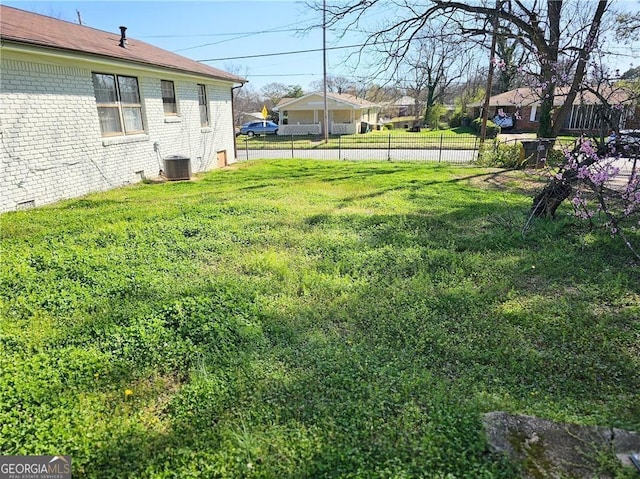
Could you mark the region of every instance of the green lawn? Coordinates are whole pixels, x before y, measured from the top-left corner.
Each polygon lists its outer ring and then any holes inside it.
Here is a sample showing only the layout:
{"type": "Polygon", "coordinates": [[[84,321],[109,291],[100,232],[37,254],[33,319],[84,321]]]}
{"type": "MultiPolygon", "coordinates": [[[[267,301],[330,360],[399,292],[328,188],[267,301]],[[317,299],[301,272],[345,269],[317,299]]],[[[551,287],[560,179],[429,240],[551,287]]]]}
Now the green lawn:
{"type": "MultiPolygon", "coordinates": [[[[74,478],[518,478],[517,466],[487,452],[480,421],[483,412],[503,410],[571,422],[640,430],[640,272],[619,240],[590,231],[563,213],[557,222],[538,221],[524,239],[520,233],[531,199],[520,191],[528,185],[524,173],[436,165],[295,161],[247,163],[202,175],[197,181],[136,185],[42,208],[2,215],[0,306],[0,455],[69,454],[73,459],[74,478]]],[[[636,477],[618,469],[615,478],[636,477]]]]}
{"type": "Polygon", "coordinates": [[[438,148],[442,146],[453,149],[460,148],[467,149],[477,144],[478,136],[469,128],[455,128],[444,130],[435,130],[423,129],[418,133],[408,133],[404,129],[378,130],[364,134],[342,135],[330,135],[326,144],[323,137],[314,135],[300,136],[290,136],[268,135],[249,137],[241,135],[236,138],[239,150],[248,149],[322,149],[353,148],[386,148],[390,146],[394,148],[438,148]]]}

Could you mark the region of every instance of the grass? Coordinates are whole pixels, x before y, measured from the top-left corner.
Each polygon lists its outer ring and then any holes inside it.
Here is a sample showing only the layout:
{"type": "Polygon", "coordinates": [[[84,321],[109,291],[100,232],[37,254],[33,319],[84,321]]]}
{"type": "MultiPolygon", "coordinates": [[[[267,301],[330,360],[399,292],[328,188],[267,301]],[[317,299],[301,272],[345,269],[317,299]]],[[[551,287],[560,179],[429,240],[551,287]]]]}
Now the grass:
{"type": "MultiPolygon", "coordinates": [[[[530,203],[528,178],[522,173],[436,165],[294,161],[252,162],[202,175],[197,181],[136,185],[42,208],[3,215],[0,298],[0,454],[71,454],[75,478],[517,478],[518,466],[488,452],[479,421],[483,412],[503,410],[582,424],[600,424],[635,430],[640,429],[639,368],[640,273],[617,240],[584,229],[568,217],[555,222],[539,221],[525,239],[519,232],[530,203]]],[[[632,478],[611,462],[609,473],[632,478]]]]}
{"type": "Polygon", "coordinates": [[[330,135],[327,144],[322,136],[311,135],[303,136],[289,136],[267,135],[250,137],[242,135],[237,138],[238,149],[272,149],[276,148],[289,149],[327,149],[350,148],[386,148],[390,146],[394,148],[437,148],[441,147],[441,141],[445,141],[444,146],[450,149],[466,149],[475,147],[477,138],[470,128],[456,128],[444,130],[435,130],[423,129],[418,133],[407,133],[404,129],[382,130],[377,130],[364,134],[342,135],[330,135]]]}

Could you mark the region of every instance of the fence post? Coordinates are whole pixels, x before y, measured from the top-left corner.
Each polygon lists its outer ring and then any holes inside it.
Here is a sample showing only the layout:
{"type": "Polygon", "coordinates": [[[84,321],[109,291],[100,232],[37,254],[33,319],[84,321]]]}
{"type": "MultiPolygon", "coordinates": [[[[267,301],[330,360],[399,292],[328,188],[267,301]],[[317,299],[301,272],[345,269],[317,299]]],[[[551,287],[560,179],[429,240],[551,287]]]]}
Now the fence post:
{"type": "Polygon", "coordinates": [[[249,160],[248,145],[248,138],[249,137],[245,136],[245,148],[246,158],[247,162],[249,160]]]}
{"type": "Polygon", "coordinates": [[[341,139],[342,135],[339,135],[338,138],[338,160],[341,160],[341,139]]]}
{"type": "Polygon", "coordinates": [[[439,156],[438,163],[441,163],[442,148],[443,144],[443,135],[441,132],[440,139],[439,152],[439,156]]]}
{"type": "Polygon", "coordinates": [[[475,161],[477,162],[480,158],[480,153],[477,146],[478,138],[476,135],[474,138],[474,144],[473,148],[475,152],[475,161]]]}
{"type": "Polygon", "coordinates": [[[291,137],[291,148],[292,160],[294,157],[294,136],[292,132],[291,137]]]}
{"type": "Polygon", "coordinates": [[[391,135],[389,132],[388,139],[388,161],[391,161],[391,135]]]}

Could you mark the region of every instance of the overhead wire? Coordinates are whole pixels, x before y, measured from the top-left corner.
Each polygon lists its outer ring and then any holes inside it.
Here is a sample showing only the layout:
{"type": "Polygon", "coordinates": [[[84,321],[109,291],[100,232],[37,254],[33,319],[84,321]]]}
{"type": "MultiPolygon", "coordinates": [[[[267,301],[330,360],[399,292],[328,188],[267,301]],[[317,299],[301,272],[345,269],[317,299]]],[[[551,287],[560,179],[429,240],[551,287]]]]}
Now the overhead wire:
{"type": "MultiPolygon", "coordinates": [[[[320,52],[324,50],[323,48],[314,48],[316,49],[311,49],[291,51],[287,51],[281,52],[239,56],[196,60],[199,62],[206,62],[221,61],[242,59],[259,58],[276,56],[297,54],[317,52],[320,52]]],[[[352,48],[357,48],[365,46],[367,44],[352,44],[354,45],[337,46],[331,47],[327,47],[326,50],[334,50],[352,48]]]]}
{"type": "MultiPolygon", "coordinates": [[[[286,28],[310,22],[310,19],[300,21],[278,26],[270,29],[252,32],[218,33],[207,34],[163,35],[148,36],[145,38],[183,38],[199,36],[203,37],[210,36],[222,36],[237,35],[237,36],[216,42],[197,45],[176,50],[173,52],[180,52],[215,45],[256,35],[268,33],[303,32],[313,27],[313,25],[303,28],[292,29],[286,28]]],[[[375,13],[371,16],[376,16],[390,11],[391,7],[375,13]]],[[[357,28],[353,30],[360,33],[366,33],[363,31],[357,28]]],[[[330,31],[336,31],[336,29],[327,29],[330,31]]]]}
{"type": "MultiPolygon", "coordinates": [[[[197,45],[180,49],[174,50],[174,52],[180,52],[204,47],[209,46],[217,45],[223,43],[253,36],[268,33],[274,33],[291,32],[292,30],[286,27],[291,27],[297,25],[308,22],[308,20],[303,20],[296,22],[292,23],[275,27],[271,29],[253,32],[239,32],[232,35],[237,35],[237,36],[215,42],[197,45]]],[[[294,31],[301,31],[304,29],[294,29],[294,31]]]]}

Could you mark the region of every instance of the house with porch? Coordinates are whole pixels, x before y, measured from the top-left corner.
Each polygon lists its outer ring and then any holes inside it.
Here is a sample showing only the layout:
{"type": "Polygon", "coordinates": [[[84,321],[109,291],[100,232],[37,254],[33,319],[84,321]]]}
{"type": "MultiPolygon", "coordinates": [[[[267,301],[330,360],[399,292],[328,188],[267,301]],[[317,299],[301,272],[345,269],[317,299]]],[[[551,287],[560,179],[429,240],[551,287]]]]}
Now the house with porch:
{"type": "MultiPolygon", "coordinates": [[[[363,133],[377,128],[378,119],[379,105],[349,94],[327,93],[328,130],[329,134],[348,134],[363,133]]],[[[319,135],[324,133],[324,96],[322,92],[313,92],[298,98],[283,98],[274,109],[279,115],[279,135],[319,135]]]]}
{"type": "MultiPolygon", "coordinates": [[[[541,93],[533,88],[520,88],[491,96],[489,102],[489,120],[498,116],[508,116],[514,120],[514,129],[521,131],[537,131],[540,119],[541,93]]],[[[577,95],[563,126],[562,131],[578,133],[594,131],[600,128],[601,117],[599,113],[602,104],[596,95],[589,91],[583,91],[577,95]]],[[[610,89],[603,94],[610,105],[620,105],[619,124],[620,129],[627,127],[633,122],[634,110],[629,101],[629,96],[623,89],[610,89]]],[[[554,99],[554,107],[557,108],[563,105],[566,100],[568,89],[558,87],[554,99]]],[[[483,101],[479,101],[469,105],[472,117],[477,118],[481,116],[483,101]]]]}
{"type": "Polygon", "coordinates": [[[169,157],[185,158],[191,171],[199,173],[235,161],[235,138],[232,114],[232,90],[246,82],[243,78],[202,64],[127,36],[126,28],[114,26],[117,33],[100,30],[10,7],[0,5],[0,67],[3,75],[0,90],[0,211],[8,211],[42,205],[155,177],[166,170],[169,157]]]}

